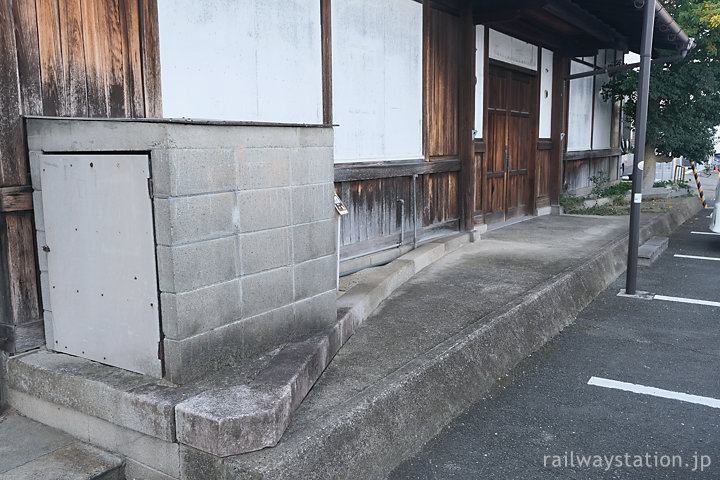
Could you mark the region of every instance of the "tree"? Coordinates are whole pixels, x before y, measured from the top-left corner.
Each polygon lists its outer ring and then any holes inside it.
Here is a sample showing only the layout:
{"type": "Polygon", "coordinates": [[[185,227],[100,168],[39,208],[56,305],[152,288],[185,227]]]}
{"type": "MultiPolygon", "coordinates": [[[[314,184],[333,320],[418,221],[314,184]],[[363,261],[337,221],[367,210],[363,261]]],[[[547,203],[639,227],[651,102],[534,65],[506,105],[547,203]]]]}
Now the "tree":
{"type": "MultiPolygon", "coordinates": [[[[689,36],[695,38],[695,46],[682,61],[652,65],[648,107],[647,135],[643,187],[651,187],[654,180],[656,161],[668,161],[675,157],[683,156],[696,162],[705,162],[713,152],[713,139],[715,127],[720,124],[720,57],[718,50],[720,43],[720,0],[678,0],[664,2],[667,9],[689,36]]],[[[602,91],[605,99],[625,100],[625,115],[634,127],[636,109],[638,72],[634,70],[628,70],[614,75],[602,91]]]]}

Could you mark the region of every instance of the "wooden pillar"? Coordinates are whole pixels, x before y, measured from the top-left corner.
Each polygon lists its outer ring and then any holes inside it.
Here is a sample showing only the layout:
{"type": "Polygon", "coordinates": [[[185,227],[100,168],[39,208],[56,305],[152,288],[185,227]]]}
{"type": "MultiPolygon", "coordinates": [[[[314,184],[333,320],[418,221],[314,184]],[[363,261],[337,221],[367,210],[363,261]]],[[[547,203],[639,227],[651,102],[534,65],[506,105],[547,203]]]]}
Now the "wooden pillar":
{"type": "Polygon", "coordinates": [[[460,67],[458,86],[458,103],[459,107],[458,132],[458,153],[461,164],[459,193],[460,199],[460,229],[468,232],[474,228],[475,198],[477,183],[473,133],[475,110],[475,70],[476,52],[475,29],[472,12],[472,6],[469,2],[463,10],[460,23],[462,29],[460,37],[461,44],[460,67]]]}
{"type": "Polygon", "coordinates": [[[430,69],[429,54],[430,56],[431,13],[430,0],[424,0],[422,14],[422,109],[422,145],[424,161],[429,161],[429,105],[428,96],[429,92],[428,85],[428,80],[430,77],[430,69]]]}
{"type": "Polygon", "coordinates": [[[138,111],[137,117],[154,118],[162,118],[161,68],[160,63],[159,36],[159,25],[157,0],[139,0],[140,53],[142,58],[142,77],[145,106],[144,114],[138,111]]]}
{"type": "Polygon", "coordinates": [[[569,82],[564,81],[570,70],[570,60],[555,53],[553,57],[553,88],[551,128],[552,149],[550,163],[549,190],[551,206],[559,206],[562,189],[562,174],[564,154],[566,150],[567,140],[566,134],[567,130],[567,110],[569,90],[569,82]]]}
{"type": "Polygon", "coordinates": [[[22,111],[13,17],[10,1],[0,0],[0,44],[4,46],[0,51],[0,100],[0,348],[11,353],[39,346],[44,341],[40,311],[32,208],[32,196],[24,140],[24,129],[21,115],[22,111]]]}
{"type": "Polygon", "coordinates": [[[332,88],[332,33],[331,10],[331,0],[321,0],[321,28],[322,82],[323,110],[323,123],[329,125],[333,123],[332,88]]]}

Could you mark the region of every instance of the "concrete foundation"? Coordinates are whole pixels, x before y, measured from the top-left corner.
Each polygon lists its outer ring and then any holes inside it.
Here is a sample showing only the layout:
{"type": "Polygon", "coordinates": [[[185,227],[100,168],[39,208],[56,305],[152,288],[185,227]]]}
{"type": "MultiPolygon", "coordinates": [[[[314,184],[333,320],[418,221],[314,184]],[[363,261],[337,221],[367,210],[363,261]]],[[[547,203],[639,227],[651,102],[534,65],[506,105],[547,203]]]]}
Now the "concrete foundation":
{"type": "Polygon", "coordinates": [[[136,152],[148,154],[152,175],[152,191],[165,378],[180,385],[289,342],[301,340],[332,325],[335,320],[336,236],[333,203],[333,133],[331,128],[292,125],[206,124],[160,121],[90,120],[29,118],[27,126],[35,199],[42,287],[47,339],[52,340],[53,322],[48,280],[39,164],[45,152],[81,153],[86,155],[136,152]]]}

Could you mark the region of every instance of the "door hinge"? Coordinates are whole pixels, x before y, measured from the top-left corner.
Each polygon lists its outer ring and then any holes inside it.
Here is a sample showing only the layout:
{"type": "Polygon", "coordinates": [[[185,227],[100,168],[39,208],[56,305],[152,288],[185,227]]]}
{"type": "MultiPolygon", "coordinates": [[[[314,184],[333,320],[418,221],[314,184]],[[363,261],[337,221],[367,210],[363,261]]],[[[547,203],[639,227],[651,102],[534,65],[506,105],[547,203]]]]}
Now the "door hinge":
{"type": "Polygon", "coordinates": [[[164,343],[162,339],[158,342],[158,359],[162,362],[164,362],[164,343]]]}
{"type": "Polygon", "coordinates": [[[148,190],[149,198],[152,199],[154,198],[154,187],[152,178],[148,178],[147,180],[148,184],[148,190]]]}

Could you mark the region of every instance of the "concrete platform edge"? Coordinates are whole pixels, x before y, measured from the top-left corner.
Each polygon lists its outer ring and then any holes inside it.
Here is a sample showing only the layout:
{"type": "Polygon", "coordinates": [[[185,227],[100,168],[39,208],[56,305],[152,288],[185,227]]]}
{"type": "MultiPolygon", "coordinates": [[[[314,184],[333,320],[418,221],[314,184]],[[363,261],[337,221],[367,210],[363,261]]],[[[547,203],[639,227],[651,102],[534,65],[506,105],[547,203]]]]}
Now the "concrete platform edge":
{"type": "MultiPolygon", "coordinates": [[[[446,424],[489,390],[495,381],[525,357],[538,349],[575,319],[578,313],[626,269],[627,235],[610,243],[585,263],[562,273],[527,294],[525,298],[494,312],[495,317],[478,328],[471,326],[387,377],[386,381],[366,391],[356,407],[350,409],[320,435],[309,436],[295,449],[285,449],[269,462],[267,450],[262,461],[255,461],[253,456],[236,456],[212,465],[227,478],[239,479],[346,478],[383,478],[405,458],[417,450],[446,424]]],[[[651,219],[641,228],[641,242],[655,235],[667,235],[700,209],[700,202],[695,198],[679,199],[672,209],[651,219]]],[[[184,449],[181,454],[185,460],[195,465],[207,465],[201,452],[184,449]]],[[[183,478],[200,479],[188,470],[183,478]]]]}
{"type": "Polygon", "coordinates": [[[300,404],[334,356],[362,322],[396,289],[421,270],[470,241],[470,234],[458,234],[439,241],[427,243],[382,267],[365,282],[357,284],[338,300],[338,322],[333,328],[307,341],[286,346],[255,379],[249,386],[208,392],[186,400],[178,404],[175,409],[177,438],[180,443],[217,456],[225,457],[254,451],[277,444],[289,424],[292,413],[300,404]],[[237,401],[237,413],[228,414],[227,407],[237,401]],[[254,395],[258,401],[251,401],[254,395]]]}

